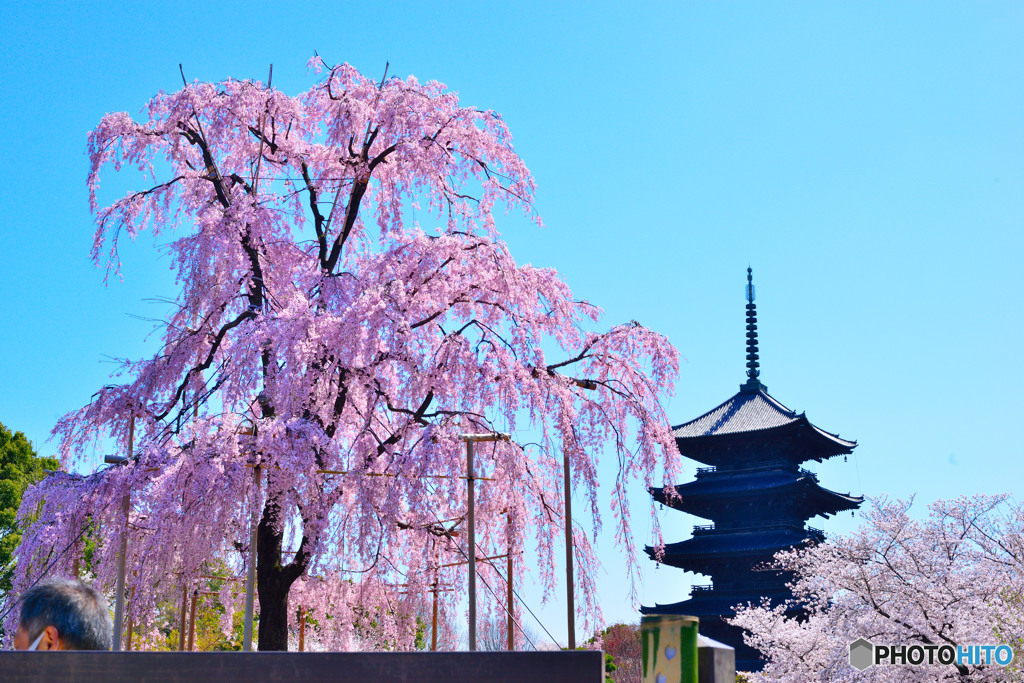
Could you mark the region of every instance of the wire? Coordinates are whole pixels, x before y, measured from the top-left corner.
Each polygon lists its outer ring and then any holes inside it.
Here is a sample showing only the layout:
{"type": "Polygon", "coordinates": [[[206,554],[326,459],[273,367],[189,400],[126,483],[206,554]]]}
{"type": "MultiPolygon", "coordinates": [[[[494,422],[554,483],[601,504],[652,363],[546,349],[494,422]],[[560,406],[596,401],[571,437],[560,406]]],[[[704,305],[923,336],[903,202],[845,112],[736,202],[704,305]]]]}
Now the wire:
{"type": "MultiPolygon", "coordinates": [[[[526,632],[521,623],[515,619],[515,615],[508,612],[507,606],[501,603],[501,599],[490,586],[482,575],[478,571],[478,575],[484,585],[495,599],[502,607],[506,614],[512,617],[513,622],[533,648],[537,649],[537,646],[526,632]]],[[[396,571],[404,577],[408,578],[408,573],[404,572],[396,566],[392,560],[385,555],[384,558],[396,571]]],[[[464,552],[456,543],[456,548],[465,556],[464,552]]],[[[487,562],[488,565],[498,573],[493,564],[487,562]]],[[[525,603],[523,603],[532,616],[533,613],[525,603]]],[[[547,633],[547,630],[542,623],[538,620],[538,622],[547,633]]],[[[548,632],[548,636],[554,637],[548,632]]],[[[513,588],[513,593],[517,595],[513,588]]]]}
{"type": "MultiPolygon", "coordinates": [[[[533,647],[536,648],[536,644],[528,636],[520,623],[515,620],[514,614],[509,614],[508,608],[501,601],[495,592],[490,586],[483,575],[477,572],[478,577],[498,603],[501,604],[503,611],[507,614],[512,617],[513,621],[533,647]]],[[[557,640],[546,627],[516,590],[513,588],[512,593],[519,602],[529,613],[548,636],[553,643],[557,644],[557,640]]],[[[491,562],[487,562],[499,577],[508,583],[509,579],[502,574],[491,562]]],[[[469,558],[465,550],[463,550],[460,544],[454,543],[455,547],[459,552],[468,562],[469,558]]],[[[438,516],[428,504],[428,510],[438,521],[438,516]]]]}

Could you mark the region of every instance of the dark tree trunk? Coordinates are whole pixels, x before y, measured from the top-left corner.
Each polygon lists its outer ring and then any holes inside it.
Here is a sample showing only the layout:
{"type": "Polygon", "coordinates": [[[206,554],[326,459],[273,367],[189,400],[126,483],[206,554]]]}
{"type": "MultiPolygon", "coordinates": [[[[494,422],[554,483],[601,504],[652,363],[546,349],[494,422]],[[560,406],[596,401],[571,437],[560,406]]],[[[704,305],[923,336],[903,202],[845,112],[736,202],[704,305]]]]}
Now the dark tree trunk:
{"type": "Polygon", "coordinates": [[[288,599],[291,586],[302,574],[308,559],[304,551],[305,537],[292,562],[286,565],[281,564],[283,533],[274,522],[279,514],[276,504],[268,503],[265,509],[257,531],[257,593],[260,607],[258,637],[258,651],[286,651],[288,647],[288,599]]]}

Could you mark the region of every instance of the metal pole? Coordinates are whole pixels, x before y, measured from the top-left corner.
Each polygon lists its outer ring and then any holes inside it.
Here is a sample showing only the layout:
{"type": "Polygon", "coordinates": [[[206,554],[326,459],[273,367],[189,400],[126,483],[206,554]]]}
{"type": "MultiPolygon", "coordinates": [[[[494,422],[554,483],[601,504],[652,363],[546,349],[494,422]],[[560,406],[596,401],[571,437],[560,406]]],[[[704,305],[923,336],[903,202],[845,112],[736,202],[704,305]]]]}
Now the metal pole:
{"type": "MultiPolygon", "coordinates": [[[[254,505],[250,544],[249,561],[246,583],[246,597],[242,651],[252,651],[252,645],[254,610],[254,594],[256,575],[256,565],[257,559],[256,552],[258,528],[257,505],[258,495],[254,495],[254,505]]],[[[253,469],[254,485],[258,494],[260,483],[259,466],[253,469]]]]}
{"type": "Polygon", "coordinates": [[[576,650],[575,634],[574,583],[573,550],[571,495],[570,464],[568,453],[564,453],[565,517],[566,553],[567,597],[568,637],[568,650],[576,650]]]}
{"type": "Polygon", "coordinates": [[[471,438],[467,443],[467,476],[468,498],[468,528],[469,594],[469,651],[476,651],[476,575],[475,520],[474,464],[474,443],[471,438]]]}
{"type": "MultiPolygon", "coordinates": [[[[125,519],[125,525],[120,540],[120,544],[117,557],[117,574],[115,594],[115,606],[112,651],[121,651],[123,628],[126,563],[127,542],[130,502],[130,494],[126,493],[123,499],[122,506],[125,519]]],[[[127,455],[130,459],[134,449],[134,431],[135,419],[132,415],[129,424],[127,455]]],[[[77,579],[78,569],[77,557],[75,571],[77,579]]]]}

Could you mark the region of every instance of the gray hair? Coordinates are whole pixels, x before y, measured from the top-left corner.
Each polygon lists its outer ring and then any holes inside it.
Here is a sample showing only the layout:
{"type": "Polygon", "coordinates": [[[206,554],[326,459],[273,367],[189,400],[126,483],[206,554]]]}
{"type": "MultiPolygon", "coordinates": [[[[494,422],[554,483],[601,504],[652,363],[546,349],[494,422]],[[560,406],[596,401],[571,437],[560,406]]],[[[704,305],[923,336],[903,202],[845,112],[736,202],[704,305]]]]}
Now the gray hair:
{"type": "Polygon", "coordinates": [[[81,581],[62,578],[47,578],[25,592],[21,599],[20,624],[31,639],[35,639],[47,626],[55,626],[64,649],[81,650],[110,650],[112,643],[112,626],[106,600],[102,594],[90,585],[81,581]]]}

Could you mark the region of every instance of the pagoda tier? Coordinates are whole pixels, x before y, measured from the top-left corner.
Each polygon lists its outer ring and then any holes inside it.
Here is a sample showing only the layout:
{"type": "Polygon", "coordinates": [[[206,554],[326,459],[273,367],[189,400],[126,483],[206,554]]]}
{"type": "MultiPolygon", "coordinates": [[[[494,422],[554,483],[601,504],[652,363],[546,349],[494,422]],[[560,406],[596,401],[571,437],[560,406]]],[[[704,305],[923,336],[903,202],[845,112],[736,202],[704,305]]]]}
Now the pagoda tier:
{"type": "Polygon", "coordinates": [[[700,468],[695,481],[665,488],[651,488],[650,493],[657,502],[701,518],[723,520],[722,529],[738,526],[750,526],[745,520],[804,519],[817,515],[827,517],[841,511],[856,509],[862,503],[862,498],[832,491],[819,485],[817,475],[807,470],[788,467],[782,463],[745,470],[731,470],[715,468],[700,468]]]}
{"type": "Polygon", "coordinates": [[[709,575],[719,583],[719,572],[715,569],[725,566],[731,574],[740,566],[747,572],[757,565],[770,562],[777,551],[824,540],[823,532],[815,529],[805,529],[802,523],[796,522],[788,525],[779,524],[774,527],[747,528],[736,532],[724,532],[711,527],[697,528],[693,538],[680,542],[664,545],[664,555],[658,559],[655,547],[647,546],[645,550],[649,557],[661,563],[697,573],[709,575]]]}
{"type": "MultiPolygon", "coordinates": [[[[755,583],[760,586],[777,583],[781,586],[784,582],[776,582],[774,578],[783,574],[772,569],[774,554],[781,550],[822,541],[824,536],[822,531],[811,528],[803,530],[794,528],[786,529],[778,528],[759,534],[741,532],[732,538],[713,531],[704,533],[712,542],[684,546],[680,543],[665,546],[660,561],[653,547],[644,548],[650,558],[660,563],[711,577],[716,590],[723,589],[735,590],[755,583]],[[750,535],[767,536],[764,540],[751,539],[750,535]],[[751,572],[757,573],[757,577],[751,576],[751,572]]],[[[699,534],[693,540],[699,540],[699,534]]]]}
{"type": "Polygon", "coordinates": [[[768,394],[763,384],[749,382],[742,386],[740,392],[702,416],[673,428],[678,448],[683,455],[699,462],[719,467],[740,468],[773,460],[797,465],[808,460],[822,461],[835,456],[849,454],[856,446],[856,442],[843,439],[810,423],[805,414],[792,411],[768,394]]]}

